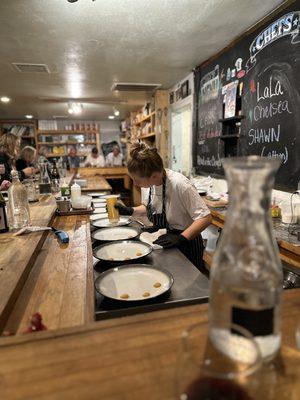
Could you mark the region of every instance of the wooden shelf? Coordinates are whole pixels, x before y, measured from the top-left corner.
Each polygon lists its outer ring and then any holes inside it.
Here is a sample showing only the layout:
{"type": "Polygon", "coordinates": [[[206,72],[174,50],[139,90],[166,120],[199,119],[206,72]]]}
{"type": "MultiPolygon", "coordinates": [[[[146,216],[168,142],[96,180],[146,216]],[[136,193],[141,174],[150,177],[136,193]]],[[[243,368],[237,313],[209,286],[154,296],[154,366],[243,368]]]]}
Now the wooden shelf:
{"type": "Polygon", "coordinates": [[[146,135],[142,135],[136,138],[139,139],[143,139],[156,137],[154,136],[157,135],[153,132],[150,133],[146,135]]]}
{"type": "Polygon", "coordinates": [[[137,122],[133,125],[137,126],[141,125],[143,123],[151,120],[151,117],[155,115],[155,112],[153,112],[143,118],[138,122],[137,122]]]}
{"type": "Polygon", "coordinates": [[[239,121],[245,118],[245,116],[244,115],[240,115],[236,116],[228,118],[219,119],[218,122],[225,123],[229,122],[228,123],[232,122],[239,121]]]}
{"type": "Polygon", "coordinates": [[[93,134],[97,134],[100,132],[96,130],[77,131],[79,130],[38,130],[37,133],[39,135],[46,135],[44,136],[50,135],[48,136],[55,135],[82,135],[93,134]]]}
{"type": "Polygon", "coordinates": [[[67,142],[37,142],[38,145],[47,146],[54,146],[59,145],[57,146],[70,145],[76,145],[80,144],[89,145],[96,145],[96,142],[94,141],[76,142],[72,142],[71,141],[67,142]]]}
{"type": "MultiPolygon", "coordinates": [[[[51,158],[57,157],[57,158],[61,157],[65,157],[69,155],[66,153],[61,154],[47,153],[46,155],[47,159],[48,157],[51,158]]],[[[77,154],[78,157],[87,157],[88,155],[88,153],[84,153],[86,154],[77,154]]]]}

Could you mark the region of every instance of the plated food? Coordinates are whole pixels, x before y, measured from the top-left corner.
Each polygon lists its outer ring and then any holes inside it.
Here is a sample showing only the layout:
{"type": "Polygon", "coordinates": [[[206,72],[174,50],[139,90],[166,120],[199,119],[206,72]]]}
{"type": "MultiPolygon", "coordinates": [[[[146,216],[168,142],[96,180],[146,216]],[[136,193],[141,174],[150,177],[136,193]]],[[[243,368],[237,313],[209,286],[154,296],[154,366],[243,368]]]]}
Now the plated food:
{"type": "Polygon", "coordinates": [[[151,265],[143,264],[131,264],[113,268],[104,272],[96,279],[95,284],[96,290],[102,295],[111,299],[122,301],[135,301],[148,300],[157,297],[170,290],[173,284],[174,280],[171,274],[167,271],[151,265]],[[157,287],[153,286],[158,283],[161,285],[157,287]]]}
{"type": "Polygon", "coordinates": [[[98,220],[94,221],[92,221],[92,225],[95,227],[102,228],[112,227],[129,225],[130,223],[131,222],[129,217],[121,216],[118,222],[114,223],[111,223],[108,218],[102,218],[98,220]]]}
{"type": "Polygon", "coordinates": [[[125,240],[123,241],[116,241],[112,243],[103,244],[93,249],[94,257],[100,260],[104,261],[119,262],[133,260],[146,256],[151,253],[152,247],[144,243],[137,241],[125,240]]]}
{"type": "Polygon", "coordinates": [[[95,214],[90,215],[90,220],[93,221],[100,219],[102,219],[109,216],[108,215],[107,213],[97,213],[95,214]]]}
{"type": "Polygon", "coordinates": [[[114,227],[112,228],[107,228],[94,231],[92,234],[93,239],[101,241],[110,241],[127,240],[135,238],[139,235],[139,231],[135,228],[131,227],[114,227]]]}

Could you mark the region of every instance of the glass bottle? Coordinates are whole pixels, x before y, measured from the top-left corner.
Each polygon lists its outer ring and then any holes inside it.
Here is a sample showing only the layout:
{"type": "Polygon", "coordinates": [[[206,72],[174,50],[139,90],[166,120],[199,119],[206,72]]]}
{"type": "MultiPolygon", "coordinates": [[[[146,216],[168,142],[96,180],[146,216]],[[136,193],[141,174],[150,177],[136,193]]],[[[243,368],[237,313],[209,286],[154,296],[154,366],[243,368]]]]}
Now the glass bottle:
{"type": "Polygon", "coordinates": [[[232,323],[242,326],[254,335],[264,359],[272,359],[277,353],[280,347],[281,340],[280,325],[282,285],[283,280],[281,263],[279,258],[278,249],[273,234],[273,229],[269,211],[272,190],[275,174],[280,164],[280,159],[270,159],[263,157],[251,156],[223,160],[229,191],[230,200],[228,210],[226,214],[226,222],[213,259],[210,282],[210,303],[209,307],[210,323],[210,337],[230,351],[230,341],[235,336],[229,327],[232,323]]]}
{"type": "Polygon", "coordinates": [[[30,221],[30,215],[27,191],[24,185],[20,182],[19,177],[18,171],[12,170],[11,174],[12,178],[12,184],[8,190],[8,211],[9,225],[11,229],[19,229],[24,227],[28,225],[30,221]]]}
{"type": "Polygon", "coordinates": [[[8,231],[9,230],[7,218],[6,212],[6,208],[5,201],[1,192],[0,193],[0,233],[3,233],[8,231]]]}
{"type": "Polygon", "coordinates": [[[51,194],[51,183],[50,178],[48,172],[47,163],[43,163],[41,164],[40,179],[39,188],[40,194],[51,194]]]}

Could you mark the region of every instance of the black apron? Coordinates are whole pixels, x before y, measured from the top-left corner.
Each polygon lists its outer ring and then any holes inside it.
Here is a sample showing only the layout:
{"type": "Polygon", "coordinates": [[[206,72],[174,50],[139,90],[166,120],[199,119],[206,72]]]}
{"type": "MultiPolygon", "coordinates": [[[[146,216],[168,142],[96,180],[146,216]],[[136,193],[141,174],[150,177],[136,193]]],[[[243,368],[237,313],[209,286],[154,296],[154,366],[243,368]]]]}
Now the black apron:
{"type": "MultiPolygon", "coordinates": [[[[168,223],[166,215],[166,179],[164,176],[163,180],[162,191],[162,213],[156,213],[153,208],[151,203],[152,187],[149,188],[149,194],[148,203],[146,208],[147,212],[147,217],[153,224],[157,229],[166,229],[170,233],[181,234],[183,231],[171,229],[168,223]]],[[[203,256],[203,242],[201,234],[193,239],[187,242],[181,243],[178,248],[202,273],[208,273],[204,265],[203,256]]]]}

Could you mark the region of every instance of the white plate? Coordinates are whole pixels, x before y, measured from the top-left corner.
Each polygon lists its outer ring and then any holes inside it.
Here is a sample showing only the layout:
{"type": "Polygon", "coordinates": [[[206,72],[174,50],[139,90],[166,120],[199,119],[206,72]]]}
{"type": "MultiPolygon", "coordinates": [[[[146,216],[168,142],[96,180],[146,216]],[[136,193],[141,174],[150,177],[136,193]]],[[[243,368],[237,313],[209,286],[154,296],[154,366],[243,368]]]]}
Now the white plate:
{"type": "Polygon", "coordinates": [[[130,221],[129,217],[121,216],[118,223],[111,223],[108,218],[102,218],[92,223],[93,225],[94,226],[100,228],[112,227],[128,225],[131,221],[130,221]]]}
{"type": "Polygon", "coordinates": [[[98,203],[102,204],[106,204],[106,200],[104,199],[99,198],[95,198],[92,200],[94,204],[98,204],[98,203]]]}
{"type": "Polygon", "coordinates": [[[92,212],[95,214],[105,214],[103,213],[107,214],[107,209],[105,208],[100,207],[96,207],[94,211],[92,212]]]}
{"type": "Polygon", "coordinates": [[[108,214],[106,213],[97,213],[99,214],[94,214],[90,215],[90,220],[93,221],[97,220],[102,219],[105,217],[108,217],[108,214]]]}
{"type": "MultiPolygon", "coordinates": [[[[133,260],[138,259],[147,255],[151,253],[152,247],[144,243],[137,241],[131,241],[118,241],[113,243],[105,244],[99,246],[94,249],[94,256],[99,259],[104,261],[117,262],[133,260]]],[[[100,220],[94,222],[96,223],[100,221],[100,220]]]]}
{"type": "Polygon", "coordinates": [[[101,194],[101,192],[90,192],[85,194],[89,195],[87,196],[93,197],[100,198],[101,194]]]}
{"type": "Polygon", "coordinates": [[[132,239],[138,236],[139,233],[137,229],[130,227],[115,227],[113,228],[107,228],[98,230],[93,232],[92,236],[95,240],[106,241],[128,240],[132,239]]]}
{"type": "Polygon", "coordinates": [[[104,296],[115,300],[128,301],[139,301],[154,298],[168,291],[172,286],[174,281],[172,276],[169,272],[144,264],[130,264],[130,265],[113,268],[101,274],[94,283],[97,291],[104,296]],[[154,285],[159,283],[160,287],[155,287],[154,285]],[[125,298],[127,294],[128,298],[125,298]]]}
{"type": "Polygon", "coordinates": [[[94,204],[94,208],[98,210],[105,210],[106,213],[107,211],[107,210],[104,204],[94,204]]]}

